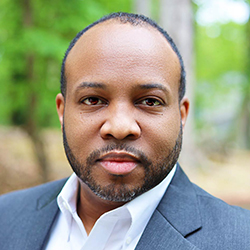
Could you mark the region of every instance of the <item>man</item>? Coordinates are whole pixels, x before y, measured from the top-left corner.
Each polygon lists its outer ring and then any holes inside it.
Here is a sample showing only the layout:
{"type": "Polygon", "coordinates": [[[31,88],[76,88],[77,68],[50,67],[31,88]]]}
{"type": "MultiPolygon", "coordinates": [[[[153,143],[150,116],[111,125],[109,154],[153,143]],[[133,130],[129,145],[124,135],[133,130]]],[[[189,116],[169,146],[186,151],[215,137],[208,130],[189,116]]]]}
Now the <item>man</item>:
{"type": "Polygon", "coordinates": [[[250,211],[230,206],[208,194],[190,182],[181,169],[177,161],[181,149],[182,133],[188,113],[189,102],[185,95],[185,74],[182,59],[174,43],[167,33],[151,20],[143,16],[124,13],[115,13],[101,19],[80,32],[69,46],[62,64],[61,91],[56,98],[57,109],[62,130],[66,155],[74,173],[68,180],[61,180],[30,189],[2,196],[0,200],[0,250],[23,249],[61,249],[110,249],[171,249],[207,249],[250,249],[250,211]]]}

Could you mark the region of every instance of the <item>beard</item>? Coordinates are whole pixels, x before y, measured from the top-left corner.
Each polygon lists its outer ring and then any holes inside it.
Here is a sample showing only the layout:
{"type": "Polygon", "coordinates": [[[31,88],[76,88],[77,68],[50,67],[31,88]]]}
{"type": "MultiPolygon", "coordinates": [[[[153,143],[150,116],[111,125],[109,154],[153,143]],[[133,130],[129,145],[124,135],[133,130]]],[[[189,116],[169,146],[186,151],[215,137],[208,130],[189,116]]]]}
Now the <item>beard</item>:
{"type": "MultiPolygon", "coordinates": [[[[169,173],[175,165],[179,157],[182,145],[182,126],[181,124],[179,133],[174,146],[171,150],[167,149],[169,153],[164,157],[161,158],[160,161],[154,163],[141,151],[133,147],[129,146],[125,144],[110,144],[103,148],[94,150],[88,157],[85,163],[81,163],[76,157],[73,153],[68,143],[66,133],[63,125],[63,142],[66,155],[69,162],[73,170],[80,180],[84,183],[99,197],[105,200],[115,202],[127,202],[135,198],[145,192],[153,188],[161,182],[169,173]],[[93,167],[102,154],[108,153],[114,150],[122,150],[126,152],[134,154],[139,160],[145,172],[145,176],[141,185],[137,186],[130,187],[125,183],[120,182],[118,183],[112,182],[107,185],[101,185],[94,179],[93,174],[93,167]]],[[[120,179],[124,176],[118,176],[116,178],[120,179]]]]}

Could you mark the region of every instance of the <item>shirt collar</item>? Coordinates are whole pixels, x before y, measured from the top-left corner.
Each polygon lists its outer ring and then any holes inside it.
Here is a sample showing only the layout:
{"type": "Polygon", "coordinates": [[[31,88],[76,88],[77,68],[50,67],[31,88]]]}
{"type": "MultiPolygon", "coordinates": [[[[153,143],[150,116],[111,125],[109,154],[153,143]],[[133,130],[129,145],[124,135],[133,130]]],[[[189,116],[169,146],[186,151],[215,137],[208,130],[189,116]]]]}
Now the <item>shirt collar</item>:
{"type": "MultiPolygon", "coordinates": [[[[142,233],[146,226],[151,216],[158,205],[170,183],[173,177],[176,170],[176,164],[174,167],[163,181],[155,187],[139,196],[127,203],[123,206],[111,211],[107,212],[105,215],[108,213],[121,214],[120,211],[128,210],[131,217],[132,222],[128,233],[134,238],[138,232],[142,233]]],[[[65,217],[68,225],[68,229],[70,232],[70,227],[72,222],[73,216],[76,212],[77,208],[77,200],[79,183],[78,178],[74,172],[65,184],[63,188],[59,194],[57,198],[57,203],[60,210],[65,217]]],[[[127,212],[122,214],[127,216],[127,212]]]]}
{"type": "Polygon", "coordinates": [[[132,218],[132,224],[130,228],[130,232],[129,232],[132,237],[136,237],[135,233],[136,234],[138,234],[138,232],[143,232],[148,222],[159,203],[167,189],[175,173],[176,169],[176,164],[173,169],[170,172],[165,179],[156,186],[155,187],[139,196],[123,206],[126,206],[130,213],[132,218]]]}

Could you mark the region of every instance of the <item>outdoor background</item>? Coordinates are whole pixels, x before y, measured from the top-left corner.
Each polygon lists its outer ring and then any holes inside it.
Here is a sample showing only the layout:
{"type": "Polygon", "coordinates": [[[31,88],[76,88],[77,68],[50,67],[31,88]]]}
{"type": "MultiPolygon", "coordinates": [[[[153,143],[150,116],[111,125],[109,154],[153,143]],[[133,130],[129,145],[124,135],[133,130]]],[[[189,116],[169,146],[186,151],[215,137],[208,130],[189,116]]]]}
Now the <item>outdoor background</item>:
{"type": "Polygon", "coordinates": [[[187,94],[191,101],[191,111],[185,132],[183,150],[180,161],[182,166],[193,181],[211,193],[230,203],[250,208],[250,31],[249,10],[250,0],[112,0],[0,0],[0,194],[68,176],[72,172],[64,155],[60,127],[56,112],[55,97],[59,90],[59,85],[61,61],[70,42],[79,31],[89,24],[106,14],[119,11],[143,13],[160,23],[174,39],[183,56],[187,73],[187,94]]]}

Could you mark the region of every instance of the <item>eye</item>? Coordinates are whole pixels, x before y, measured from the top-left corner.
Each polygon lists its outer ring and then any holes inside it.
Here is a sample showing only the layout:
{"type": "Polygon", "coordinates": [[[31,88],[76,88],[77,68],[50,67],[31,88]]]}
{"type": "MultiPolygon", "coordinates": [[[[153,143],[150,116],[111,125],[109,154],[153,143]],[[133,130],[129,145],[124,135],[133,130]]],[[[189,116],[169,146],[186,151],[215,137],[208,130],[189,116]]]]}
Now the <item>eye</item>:
{"type": "Polygon", "coordinates": [[[87,98],[86,98],[82,100],[81,99],[81,103],[82,103],[86,105],[97,105],[104,104],[105,102],[97,97],[89,97],[87,98]]]}
{"type": "Polygon", "coordinates": [[[163,104],[158,100],[153,98],[148,98],[143,100],[140,102],[144,105],[151,106],[159,106],[163,104]]]}

